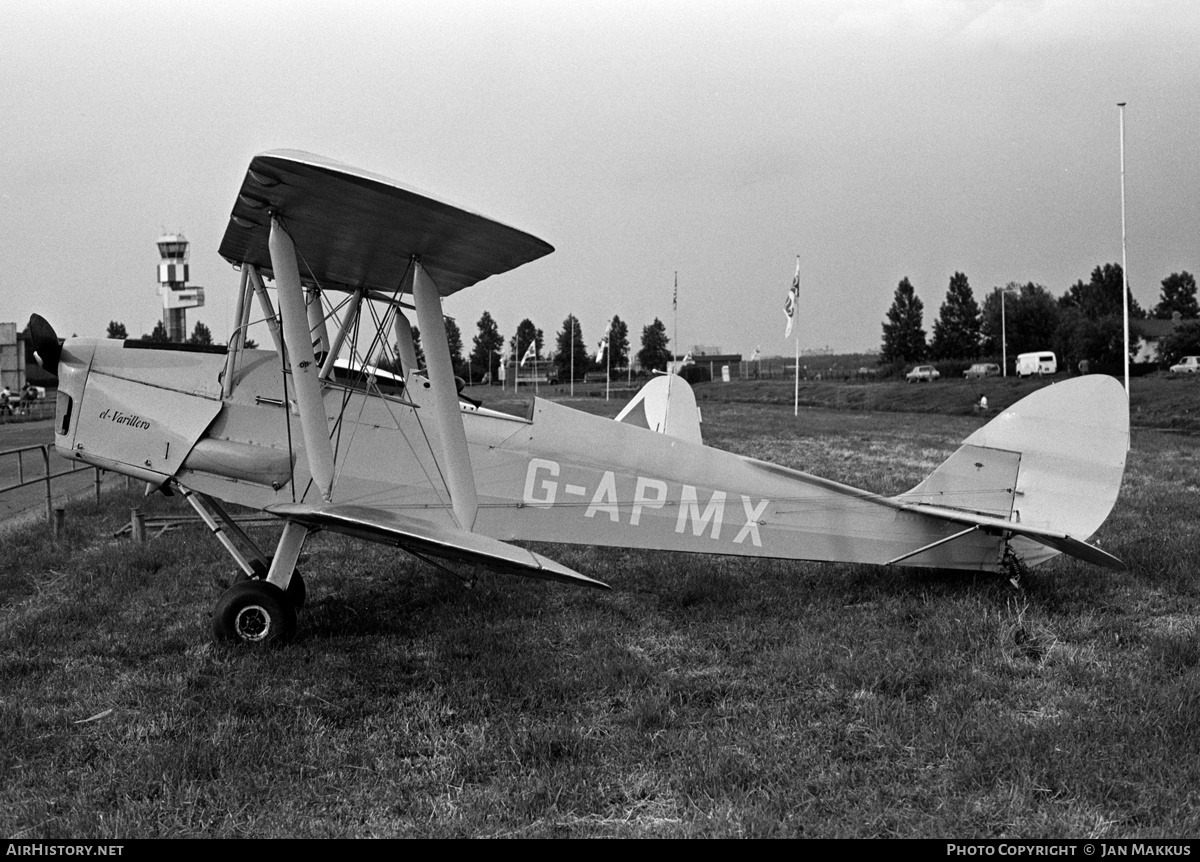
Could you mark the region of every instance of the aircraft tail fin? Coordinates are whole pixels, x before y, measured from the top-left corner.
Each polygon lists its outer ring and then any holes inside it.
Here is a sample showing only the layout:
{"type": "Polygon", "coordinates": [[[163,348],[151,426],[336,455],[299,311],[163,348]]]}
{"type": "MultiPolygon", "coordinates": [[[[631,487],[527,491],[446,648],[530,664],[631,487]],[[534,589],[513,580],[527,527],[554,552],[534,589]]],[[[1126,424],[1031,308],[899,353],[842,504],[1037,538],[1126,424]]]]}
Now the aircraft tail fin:
{"type": "Polygon", "coordinates": [[[960,448],[919,485],[896,499],[907,507],[931,514],[935,513],[994,533],[1002,521],[1018,538],[1012,544],[1029,565],[1045,561],[1060,551],[1104,565],[1100,552],[1090,554],[1083,542],[1095,533],[1113,509],[1122,481],[1129,439],[1128,401],[1123,386],[1111,376],[1093,375],[1065,381],[1040,389],[1006,409],[967,438],[960,448]]]}
{"type": "Polygon", "coordinates": [[[643,387],[616,417],[616,421],[648,429],[696,444],[702,444],[701,415],[693,391],[688,383],[677,375],[668,374],[653,378],[643,387]]]}

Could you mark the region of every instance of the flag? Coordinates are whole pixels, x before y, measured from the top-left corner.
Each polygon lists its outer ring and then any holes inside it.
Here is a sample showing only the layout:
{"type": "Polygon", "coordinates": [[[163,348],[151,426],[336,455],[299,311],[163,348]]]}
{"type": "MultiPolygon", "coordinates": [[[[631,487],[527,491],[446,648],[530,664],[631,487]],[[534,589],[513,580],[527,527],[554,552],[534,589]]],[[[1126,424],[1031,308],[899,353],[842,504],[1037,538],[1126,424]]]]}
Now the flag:
{"type": "Polygon", "coordinates": [[[677,310],[678,290],[678,282],[677,271],[675,274],[675,281],[673,297],[673,310],[677,310]]]}
{"type": "Polygon", "coordinates": [[[752,355],[749,360],[751,362],[755,361],[759,358],[760,354],[761,348],[760,346],[756,346],[754,350],[752,355]]]}
{"type": "Polygon", "coordinates": [[[799,289],[799,259],[797,256],[796,270],[792,284],[785,300],[784,310],[787,318],[787,324],[785,334],[785,338],[790,337],[793,325],[794,317],[798,303],[799,289]]]}
{"type": "Polygon", "coordinates": [[[600,362],[608,346],[608,337],[607,335],[599,342],[596,354],[596,361],[600,362]]]}
{"type": "Polygon", "coordinates": [[[536,359],[536,340],[532,340],[520,363],[521,367],[524,367],[527,361],[532,358],[536,359]]]}

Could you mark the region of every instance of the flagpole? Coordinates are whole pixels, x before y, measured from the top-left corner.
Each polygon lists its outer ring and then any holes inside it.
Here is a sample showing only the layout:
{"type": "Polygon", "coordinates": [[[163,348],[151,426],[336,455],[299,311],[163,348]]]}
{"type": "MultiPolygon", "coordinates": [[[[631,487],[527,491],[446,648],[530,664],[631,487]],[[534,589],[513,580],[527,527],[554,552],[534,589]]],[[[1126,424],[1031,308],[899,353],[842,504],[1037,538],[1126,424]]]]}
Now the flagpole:
{"type": "Polygon", "coordinates": [[[519,370],[520,366],[519,361],[520,354],[519,343],[519,329],[517,333],[514,337],[515,347],[513,354],[514,362],[514,396],[518,394],[519,390],[519,370]]]}
{"type": "MultiPolygon", "coordinates": [[[[795,349],[794,394],[794,417],[798,417],[798,391],[800,359],[799,331],[797,328],[796,333],[795,349]]],[[[794,302],[789,320],[789,329],[791,328],[792,320],[797,310],[798,299],[800,256],[796,255],[796,268],[793,283],[794,302]]]]}
{"type": "Polygon", "coordinates": [[[800,359],[799,333],[797,329],[795,340],[795,372],[794,395],[794,416],[798,418],[798,387],[800,359]]]}
{"type": "Polygon", "coordinates": [[[677,333],[678,277],[678,272],[674,271],[674,278],[673,307],[673,342],[676,346],[668,352],[671,359],[670,365],[668,369],[669,374],[668,381],[668,405],[671,397],[671,387],[673,382],[673,378],[678,372],[675,358],[676,354],[675,352],[679,347],[677,333]]]}
{"type": "Polygon", "coordinates": [[[1121,220],[1122,257],[1123,321],[1124,373],[1125,386],[1128,400],[1129,396],[1129,322],[1126,244],[1125,180],[1124,133],[1124,110],[1126,102],[1119,103],[1120,153],[1121,220]]]}
{"type": "Polygon", "coordinates": [[[674,360],[675,352],[679,347],[677,335],[677,310],[678,288],[678,272],[675,270],[674,277],[673,310],[673,341],[676,345],[671,352],[672,359],[670,370],[674,374],[676,364],[674,360]]]}
{"type": "Polygon", "coordinates": [[[609,399],[611,370],[611,339],[612,327],[610,321],[608,333],[606,337],[605,347],[606,357],[606,403],[609,399]]]}
{"type": "Polygon", "coordinates": [[[570,339],[571,350],[570,361],[570,373],[571,377],[570,382],[570,397],[574,397],[573,383],[574,385],[574,322],[575,320],[573,314],[570,317],[571,336],[570,339]]]}
{"type": "Polygon", "coordinates": [[[1000,288],[1001,302],[1002,343],[1002,376],[1007,378],[1007,353],[1006,330],[1006,312],[1005,299],[1006,289],[1000,288]]]}
{"type": "MultiPolygon", "coordinates": [[[[1129,353],[1129,297],[1126,252],[1125,174],[1124,137],[1124,115],[1125,101],[1118,104],[1120,111],[1120,168],[1121,192],[1122,272],[1123,330],[1123,351],[1125,384],[1127,399],[1127,412],[1130,404],[1129,353]]],[[[1132,447],[1130,431],[1127,437],[1127,452],[1132,447]]]]}

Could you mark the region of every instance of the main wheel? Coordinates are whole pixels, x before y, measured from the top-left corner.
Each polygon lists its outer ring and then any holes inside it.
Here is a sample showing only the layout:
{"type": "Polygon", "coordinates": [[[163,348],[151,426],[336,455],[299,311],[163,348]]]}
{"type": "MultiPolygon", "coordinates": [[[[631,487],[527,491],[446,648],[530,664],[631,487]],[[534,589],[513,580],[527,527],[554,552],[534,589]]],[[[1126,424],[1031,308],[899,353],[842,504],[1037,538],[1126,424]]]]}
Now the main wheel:
{"type": "Polygon", "coordinates": [[[303,609],[306,599],[306,585],[300,570],[296,569],[293,572],[286,590],[286,595],[293,608],[298,612],[303,609]]]}
{"type": "Polygon", "coordinates": [[[284,591],[269,582],[257,580],[244,580],[233,585],[221,595],[213,610],[212,627],[214,638],[221,642],[252,644],[280,644],[292,639],[296,630],[296,612],[284,591]]]}
{"type": "MultiPolygon", "coordinates": [[[[286,595],[297,613],[304,608],[306,600],[306,585],[302,575],[298,569],[294,569],[286,591],[286,595]]],[[[248,580],[258,580],[265,581],[268,571],[268,567],[255,560],[252,564],[255,570],[254,574],[249,576],[239,570],[233,578],[234,585],[248,580]]]]}

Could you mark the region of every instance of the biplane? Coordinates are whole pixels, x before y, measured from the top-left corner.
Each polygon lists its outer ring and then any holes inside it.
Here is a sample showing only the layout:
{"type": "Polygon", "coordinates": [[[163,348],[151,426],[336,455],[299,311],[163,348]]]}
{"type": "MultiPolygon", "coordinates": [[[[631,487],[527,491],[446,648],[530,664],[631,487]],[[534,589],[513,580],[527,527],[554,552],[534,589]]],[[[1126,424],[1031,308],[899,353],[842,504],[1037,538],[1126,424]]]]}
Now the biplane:
{"type": "Polygon", "coordinates": [[[253,157],[236,198],[219,254],[241,271],[232,337],[226,346],[208,347],[88,338],[58,340],[48,322],[35,315],[30,328],[39,358],[59,379],[54,445],[66,456],[183,496],[226,548],[242,573],[213,608],[213,634],[220,641],[269,644],[293,637],[306,589],[296,565],[308,535],[323,529],[389,545],[462,575],[482,569],[606,589],[606,585],[514,542],[551,542],[816,561],[840,561],[1013,574],[1063,553],[1100,566],[1124,568],[1119,560],[1089,541],[1115,503],[1124,468],[1129,428],[1125,390],[1110,376],[1083,377],[1036,391],[976,431],[931,475],[906,494],[887,496],[703,445],[693,391],[676,375],[654,378],[614,422],[537,397],[522,418],[462,400],[446,339],[442,303],[449,295],[549,254],[553,247],[535,236],[378,175],[312,154],[281,149],[253,157]],[[283,528],[274,548],[261,548],[225,510],[232,503],[281,518],[283,528]],[[274,349],[247,348],[247,326],[265,321],[274,349]],[[394,346],[397,374],[379,374],[372,361],[394,346]],[[424,344],[425,367],[417,368],[410,316],[414,314],[424,344]]]}

